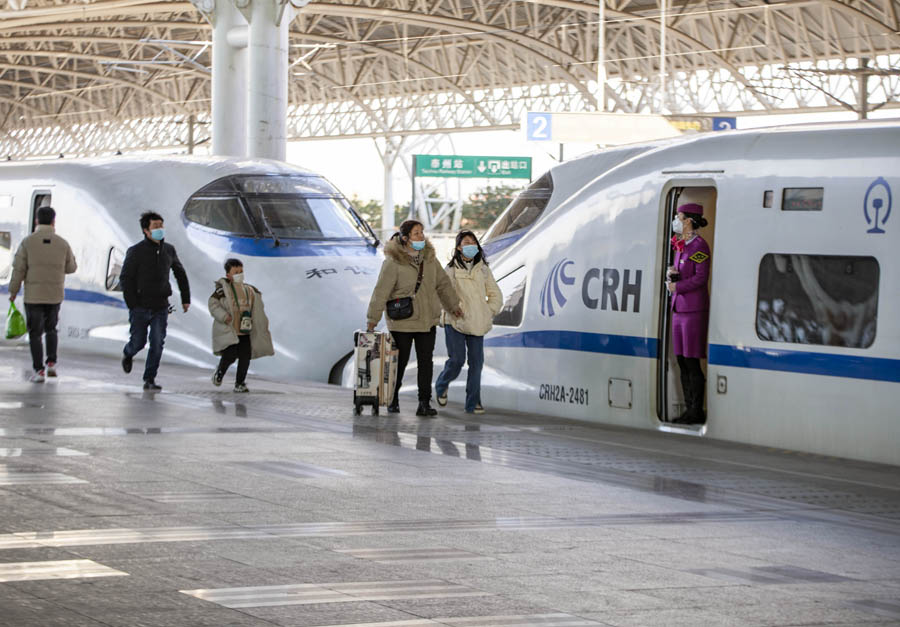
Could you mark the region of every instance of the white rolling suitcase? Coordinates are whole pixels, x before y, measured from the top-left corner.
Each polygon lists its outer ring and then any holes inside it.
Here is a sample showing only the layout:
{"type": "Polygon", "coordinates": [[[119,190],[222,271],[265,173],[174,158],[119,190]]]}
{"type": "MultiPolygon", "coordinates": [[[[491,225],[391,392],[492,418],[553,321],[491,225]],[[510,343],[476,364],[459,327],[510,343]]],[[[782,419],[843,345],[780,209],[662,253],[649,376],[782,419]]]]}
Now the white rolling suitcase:
{"type": "Polygon", "coordinates": [[[355,350],[354,414],[360,415],[364,405],[371,405],[373,414],[378,415],[380,406],[386,406],[391,402],[397,376],[398,350],[389,332],[371,332],[357,331],[355,335],[355,350]]]}

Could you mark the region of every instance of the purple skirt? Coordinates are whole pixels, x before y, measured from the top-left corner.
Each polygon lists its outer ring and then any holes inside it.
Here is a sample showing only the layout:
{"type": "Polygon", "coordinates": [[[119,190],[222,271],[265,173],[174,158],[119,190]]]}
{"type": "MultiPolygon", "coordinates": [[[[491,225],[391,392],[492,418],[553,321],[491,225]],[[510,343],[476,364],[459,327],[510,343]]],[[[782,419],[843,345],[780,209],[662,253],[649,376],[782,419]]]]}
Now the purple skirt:
{"type": "Polygon", "coordinates": [[[707,358],[708,311],[700,311],[698,312],[674,312],[672,322],[672,335],[674,354],[689,358],[707,358]]]}

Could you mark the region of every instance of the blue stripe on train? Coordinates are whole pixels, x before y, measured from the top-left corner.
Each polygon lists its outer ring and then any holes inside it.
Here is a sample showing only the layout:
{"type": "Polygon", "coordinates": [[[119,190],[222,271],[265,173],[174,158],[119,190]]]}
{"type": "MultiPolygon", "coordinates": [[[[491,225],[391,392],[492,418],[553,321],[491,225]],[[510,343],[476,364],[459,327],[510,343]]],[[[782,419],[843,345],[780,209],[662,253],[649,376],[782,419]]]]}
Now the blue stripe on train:
{"type": "Polygon", "coordinates": [[[552,331],[548,330],[518,333],[485,339],[485,346],[494,347],[546,348],[641,357],[656,358],[658,341],[654,338],[567,331],[552,331]]]}
{"type": "MultiPolygon", "coordinates": [[[[709,364],[716,365],[880,381],[900,382],[900,360],[894,359],[779,349],[742,347],[718,344],[711,344],[709,348],[709,364]]],[[[543,348],[650,358],[657,358],[658,340],[653,338],[569,331],[532,331],[486,338],[485,347],[532,348],[543,348]]]]}
{"type": "Polygon", "coordinates": [[[716,365],[851,378],[893,382],[900,382],[900,360],[850,355],[763,348],[743,347],[715,344],[709,346],[709,363],[716,365]]]}
{"type": "Polygon", "coordinates": [[[281,238],[281,246],[275,246],[272,238],[258,238],[225,233],[216,231],[185,221],[186,232],[189,239],[214,246],[222,251],[240,255],[260,257],[303,257],[326,256],[377,256],[378,250],[364,239],[352,240],[310,240],[281,238]]]}
{"type": "MultiPolygon", "coordinates": [[[[66,288],[64,292],[64,297],[65,301],[79,302],[125,309],[127,308],[123,300],[109,295],[88,290],[71,289],[66,288]]],[[[8,284],[0,286],[0,293],[8,294],[9,290],[8,284]]]]}

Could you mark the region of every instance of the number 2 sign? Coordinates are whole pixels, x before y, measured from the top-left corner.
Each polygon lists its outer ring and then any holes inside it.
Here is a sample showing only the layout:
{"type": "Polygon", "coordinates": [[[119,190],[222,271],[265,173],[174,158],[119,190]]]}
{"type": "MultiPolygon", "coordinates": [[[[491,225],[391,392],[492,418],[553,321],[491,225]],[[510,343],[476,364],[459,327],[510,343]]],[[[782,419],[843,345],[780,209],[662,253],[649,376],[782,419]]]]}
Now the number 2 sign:
{"type": "Polygon", "coordinates": [[[552,141],[552,113],[528,112],[526,120],[527,128],[527,141],[552,141]]]}

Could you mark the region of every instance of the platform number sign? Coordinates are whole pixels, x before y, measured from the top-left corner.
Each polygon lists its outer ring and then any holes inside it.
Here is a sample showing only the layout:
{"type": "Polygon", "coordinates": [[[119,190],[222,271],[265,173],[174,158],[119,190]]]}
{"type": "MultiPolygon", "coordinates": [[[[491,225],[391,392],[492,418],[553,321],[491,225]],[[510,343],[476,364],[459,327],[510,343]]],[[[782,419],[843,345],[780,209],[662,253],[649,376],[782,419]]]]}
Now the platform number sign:
{"type": "Polygon", "coordinates": [[[737,125],[736,123],[737,119],[733,117],[714,117],[712,121],[712,131],[723,131],[736,129],[737,125]]]}
{"type": "Polygon", "coordinates": [[[548,113],[528,112],[526,120],[527,126],[527,141],[552,141],[552,114],[548,113]]]}

